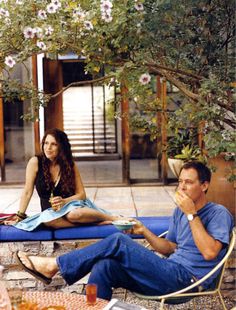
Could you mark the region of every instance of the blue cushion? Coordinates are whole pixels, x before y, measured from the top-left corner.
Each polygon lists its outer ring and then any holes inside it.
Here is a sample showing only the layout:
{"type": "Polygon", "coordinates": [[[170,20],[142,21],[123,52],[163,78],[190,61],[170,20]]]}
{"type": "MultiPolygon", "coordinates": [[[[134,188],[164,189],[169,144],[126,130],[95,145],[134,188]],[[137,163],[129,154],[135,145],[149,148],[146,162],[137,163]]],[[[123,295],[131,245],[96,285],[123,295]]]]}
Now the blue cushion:
{"type": "MultiPolygon", "coordinates": [[[[112,225],[86,225],[77,227],[69,228],[64,228],[58,229],[54,231],[54,240],[79,239],[97,239],[104,238],[118,231],[116,227],[112,225]]],[[[161,216],[159,217],[137,217],[137,219],[141,221],[148,228],[155,234],[158,235],[167,230],[168,230],[170,216],[161,216]]],[[[134,238],[143,238],[143,235],[130,235],[134,238]]]]}
{"type": "MultiPolygon", "coordinates": [[[[57,240],[80,239],[99,239],[104,238],[118,231],[116,227],[112,225],[92,225],[91,224],[82,226],[70,228],[63,228],[55,230],[52,229],[42,228],[42,226],[36,230],[32,232],[24,231],[11,226],[0,225],[0,241],[38,241],[57,240]]],[[[155,234],[158,235],[167,230],[168,230],[170,216],[163,216],[155,217],[137,217],[141,222],[155,234]]],[[[143,238],[143,235],[131,235],[132,238],[143,238]]]]}
{"type": "Polygon", "coordinates": [[[1,242],[6,241],[28,241],[47,240],[52,240],[53,238],[53,234],[52,230],[44,228],[40,228],[32,232],[24,231],[16,228],[12,226],[2,225],[0,225],[0,240],[1,242]]]}

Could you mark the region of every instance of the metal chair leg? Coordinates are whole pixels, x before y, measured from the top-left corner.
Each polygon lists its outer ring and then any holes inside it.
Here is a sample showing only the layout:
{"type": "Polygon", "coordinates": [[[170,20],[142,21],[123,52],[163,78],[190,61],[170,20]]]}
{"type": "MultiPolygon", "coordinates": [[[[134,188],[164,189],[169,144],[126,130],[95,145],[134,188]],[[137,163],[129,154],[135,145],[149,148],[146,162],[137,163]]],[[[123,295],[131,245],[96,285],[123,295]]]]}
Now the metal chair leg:
{"type": "Polygon", "coordinates": [[[224,310],[228,310],[227,309],[225,305],[225,303],[223,299],[222,295],[220,291],[217,292],[219,297],[224,310]]]}
{"type": "Polygon", "coordinates": [[[160,303],[160,308],[158,309],[162,310],[166,309],[164,307],[164,303],[165,299],[162,299],[160,303]]]}
{"type": "Polygon", "coordinates": [[[124,296],[123,300],[126,301],[128,293],[128,290],[126,288],[124,291],[124,296]]]}

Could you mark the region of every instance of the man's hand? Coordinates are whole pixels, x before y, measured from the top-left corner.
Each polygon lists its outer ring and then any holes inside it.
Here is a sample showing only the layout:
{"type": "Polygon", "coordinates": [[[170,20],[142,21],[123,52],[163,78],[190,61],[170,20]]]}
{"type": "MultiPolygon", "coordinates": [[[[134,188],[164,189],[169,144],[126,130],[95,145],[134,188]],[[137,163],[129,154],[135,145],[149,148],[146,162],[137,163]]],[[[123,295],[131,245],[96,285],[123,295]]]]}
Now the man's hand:
{"type": "Polygon", "coordinates": [[[127,221],[135,222],[134,226],[131,229],[124,231],[125,233],[134,234],[139,234],[143,235],[144,228],[145,226],[139,221],[136,219],[130,218],[126,220],[129,220],[127,221]]]}
{"type": "Polygon", "coordinates": [[[196,209],[195,205],[193,201],[184,191],[180,190],[178,190],[175,194],[175,198],[178,205],[181,210],[186,214],[195,214],[197,212],[196,209]]]}

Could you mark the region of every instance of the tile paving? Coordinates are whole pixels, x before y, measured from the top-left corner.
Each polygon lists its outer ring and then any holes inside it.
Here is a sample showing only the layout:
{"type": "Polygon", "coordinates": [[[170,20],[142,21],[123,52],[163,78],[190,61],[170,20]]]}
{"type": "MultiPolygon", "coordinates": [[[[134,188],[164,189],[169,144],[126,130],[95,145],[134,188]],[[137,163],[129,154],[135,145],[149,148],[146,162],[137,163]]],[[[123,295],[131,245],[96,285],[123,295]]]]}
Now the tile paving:
{"type": "MultiPolygon", "coordinates": [[[[128,217],[137,216],[156,216],[171,215],[172,212],[175,206],[173,199],[174,186],[125,186],[121,187],[86,187],[86,191],[87,195],[97,206],[110,211],[115,214],[121,214],[128,217]]],[[[0,186],[0,197],[1,199],[0,212],[6,213],[10,213],[18,211],[23,185],[14,186],[10,185],[6,186],[0,186]]],[[[28,208],[26,212],[30,215],[40,212],[39,198],[35,190],[34,192],[28,208]]]]}

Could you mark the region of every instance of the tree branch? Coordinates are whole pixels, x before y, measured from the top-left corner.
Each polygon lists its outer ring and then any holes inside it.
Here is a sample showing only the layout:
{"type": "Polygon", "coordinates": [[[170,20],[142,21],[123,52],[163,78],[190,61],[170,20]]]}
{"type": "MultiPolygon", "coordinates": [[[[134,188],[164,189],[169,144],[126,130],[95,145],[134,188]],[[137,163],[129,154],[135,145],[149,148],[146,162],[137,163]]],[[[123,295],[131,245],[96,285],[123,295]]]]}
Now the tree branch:
{"type": "Polygon", "coordinates": [[[157,70],[156,68],[150,67],[150,68],[152,71],[162,75],[163,76],[170,82],[175,86],[186,96],[190,99],[196,101],[199,99],[199,95],[194,93],[188,89],[187,88],[184,83],[181,82],[175,78],[165,70],[157,70]]]}
{"type": "Polygon", "coordinates": [[[161,65],[154,63],[147,63],[146,65],[151,68],[155,67],[159,69],[164,70],[171,72],[177,73],[183,75],[191,77],[197,80],[201,80],[205,77],[197,75],[190,72],[178,69],[170,68],[166,66],[161,65]]]}
{"type": "Polygon", "coordinates": [[[73,82],[69,84],[65,87],[63,88],[59,91],[51,96],[51,98],[55,98],[71,87],[74,86],[86,85],[96,83],[98,83],[105,80],[110,79],[116,76],[112,75],[108,75],[110,76],[105,76],[97,79],[89,80],[85,81],[73,82]]]}

